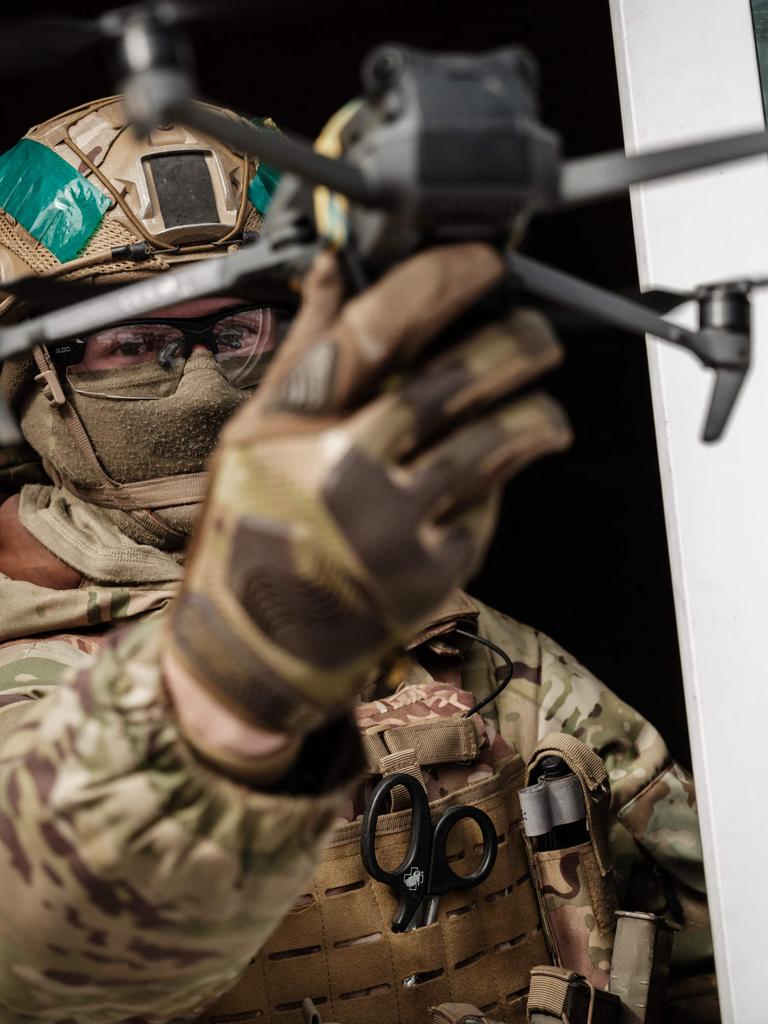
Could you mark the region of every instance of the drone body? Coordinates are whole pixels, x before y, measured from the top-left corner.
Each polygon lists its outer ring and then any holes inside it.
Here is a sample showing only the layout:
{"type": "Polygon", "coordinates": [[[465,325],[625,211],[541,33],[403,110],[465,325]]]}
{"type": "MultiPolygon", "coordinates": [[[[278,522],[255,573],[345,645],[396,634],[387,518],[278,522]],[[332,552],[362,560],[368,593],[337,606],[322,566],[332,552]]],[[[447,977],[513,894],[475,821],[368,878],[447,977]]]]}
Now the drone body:
{"type": "Polygon", "coordinates": [[[557,195],[560,145],[557,135],[539,123],[535,61],[526,51],[515,46],[483,55],[433,55],[390,45],[373,51],[364,63],[361,74],[365,99],[341,131],[341,150],[345,159],[359,168],[382,201],[383,209],[352,205],[349,214],[349,234],[367,265],[382,268],[422,245],[471,239],[503,244],[520,235],[533,209],[550,204],[557,195]]]}

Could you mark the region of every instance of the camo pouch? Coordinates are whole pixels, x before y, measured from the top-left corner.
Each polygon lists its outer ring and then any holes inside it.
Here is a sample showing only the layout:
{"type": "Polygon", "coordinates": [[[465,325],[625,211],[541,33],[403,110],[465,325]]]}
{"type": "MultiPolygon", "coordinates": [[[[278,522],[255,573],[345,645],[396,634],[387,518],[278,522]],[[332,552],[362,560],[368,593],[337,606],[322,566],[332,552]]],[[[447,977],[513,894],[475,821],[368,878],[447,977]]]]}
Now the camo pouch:
{"type": "Polygon", "coordinates": [[[597,989],[607,989],[615,931],[616,890],[607,838],[610,789],[607,772],[601,758],[573,735],[551,733],[541,740],[528,763],[526,774],[526,785],[536,778],[538,765],[545,757],[553,755],[562,758],[579,781],[584,800],[588,841],[563,849],[537,851],[529,836],[525,837],[531,871],[539,901],[543,926],[555,964],[584,976],[597,989]]]}

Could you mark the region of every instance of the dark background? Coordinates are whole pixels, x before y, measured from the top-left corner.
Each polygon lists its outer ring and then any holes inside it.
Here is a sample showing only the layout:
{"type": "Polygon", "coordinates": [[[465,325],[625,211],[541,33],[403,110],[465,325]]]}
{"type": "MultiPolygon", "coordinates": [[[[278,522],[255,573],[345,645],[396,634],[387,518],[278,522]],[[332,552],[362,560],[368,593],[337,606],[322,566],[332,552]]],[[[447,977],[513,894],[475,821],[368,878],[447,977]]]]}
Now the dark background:
{"type": "MultiPolygon", "coordinates": [[[[660,728],[676,757],[690,764],[645,353],[644,341],[608,330],[565,337],[566,365],[551,376],[547,386],[567,406],[577,437],[571,451],[530,468],[507,490],[501,524],[485,566],[471,589],[478,597],[552,635],[660,728]]],[[[229,20],[221,15],[192,29],[202,95],[250,114],[271,115],[281,126],[312,136],[335,109],[357,93],[359,61],[374,44],[393,39],[430,49],[480,50],[516,42],[526,45],[541,61],[543,121],[562,134],[565,154],[575,156],[623,145],[608,4],[575,4],[568,0],[429,0],[283,0],[279,3],[254,4],[229,20]]],[[[623,199],[537,221],[529,232],[523,249],[531,254],[610,288],[637,282],[629,202],[623,199]]],[[[69,107],[116,90],[105,59],[96,51],[62,66],[6,81],[0,124],[0,149],[11,146],[31,125],[69,107]]],[[[4,6],[8,15],[34,17],[44,13],[96,15],[109,4],[59,2],[4,6]]]]}

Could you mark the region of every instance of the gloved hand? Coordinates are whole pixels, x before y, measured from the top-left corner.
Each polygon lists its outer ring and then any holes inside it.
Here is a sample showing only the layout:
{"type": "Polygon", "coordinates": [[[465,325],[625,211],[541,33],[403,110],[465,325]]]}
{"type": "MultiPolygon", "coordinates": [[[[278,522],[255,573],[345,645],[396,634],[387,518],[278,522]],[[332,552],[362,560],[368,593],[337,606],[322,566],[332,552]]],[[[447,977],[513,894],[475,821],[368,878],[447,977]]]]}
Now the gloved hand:
{"type": "Polygon", "coordinates": [[[567,445],[571,434],[559,406],[543,395],[533,395],[486,408],[558,362],[561,352],[546,322],[535,312],[516,311],[506,322],[487,327],[414,368],[426,344],[503,277],[502,259],[491,248],[475,243],[433,249],[407,260],[359,296],[344,303],[342,280],[334,257],[322,254],[306,279],[301,312],[259,390],[225,427],[212,466],[212,480],[181,592],[171,611],[169,641],[174,656],[214,697],[245,720],[272,731],[300,735],[320,726],[351,698],[425,616],[476,569],[491,536],[499,487],[535,457],[567,445]]]}

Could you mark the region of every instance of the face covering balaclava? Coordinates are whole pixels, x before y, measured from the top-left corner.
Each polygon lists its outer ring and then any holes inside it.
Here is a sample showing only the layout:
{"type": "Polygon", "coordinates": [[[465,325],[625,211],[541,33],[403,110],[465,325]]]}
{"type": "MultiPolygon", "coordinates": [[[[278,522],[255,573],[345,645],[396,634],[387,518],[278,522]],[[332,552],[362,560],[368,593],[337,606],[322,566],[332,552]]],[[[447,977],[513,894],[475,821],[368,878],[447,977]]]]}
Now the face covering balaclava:
{"type": "MultiPolygon", "coordinates": [[[[201,260],[222,258],[258,233],[275,185],[275,172],[213,137],[188,126],[169,124],[136,134],[121,98],[113,96],[85,103],[35,126],[3,157],[0,174],[0,282],[37,274],[90,284],[119,285],[144,280],[201,260]],[[178,180],[190,187],[174,188],[178,180]]],[[[241,397],[217,375],[211,364],[195,356],[176,395],[153,401],[112,402],[73,394],[64,385],[65,405],[54,404],[63,397],[54,374],[27,354],[0,367],[0,395],[23,422],[23,432],[45,461],[49,475],[58,485],[55,498],[68,495],[108,526],[107,516],[127,535],[141,543],[181,553],[205,492],[204,466],[220,427],[241,397]],[[33,378],[51,372],[44,387],[33,378]]],[[[0,498],[17,493],[20,485],[43,482],[34,454],[21,451],[0,459],[0,498]]],[[[0,307],[2,326],[42,311],[5,294],[0,307]]],[[[218,115],[246,125],[250,122],[234,112],[215,107],[218,115]]]]}
{"type": "MultiPolygon", "coordinates": [[[[105,474],[120,485],[178,477],[181,485],[185,475],[203,473],[222,426],[246,396],[223,378],[211,353],[200,351],[190,355],[174,395],[155,399],[126,400],[82,395],[65,387],[67,398],[76,416],[66,415],[66,407],[54,406],[41,388],[32,389],[21,411],[20,424],[26,440],[43,458],[48,469],[76,494],[102,508],[105,515],[132,539],[168,550],[182,549],[200,511],[200,501],[173,503],[173,478],[165,482],[171,493],[163,508],[129,510],[105,507],[99,498],[105,474]],[[103,472],[84,458],[82,441],[76,436],[78,419],[103,472]]],[[[100,381],[105,393],[120,393],[135,368],[121,368],[100,381]]]]}

